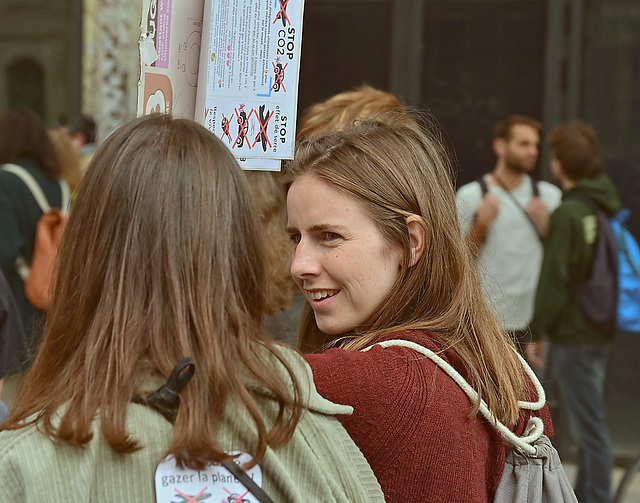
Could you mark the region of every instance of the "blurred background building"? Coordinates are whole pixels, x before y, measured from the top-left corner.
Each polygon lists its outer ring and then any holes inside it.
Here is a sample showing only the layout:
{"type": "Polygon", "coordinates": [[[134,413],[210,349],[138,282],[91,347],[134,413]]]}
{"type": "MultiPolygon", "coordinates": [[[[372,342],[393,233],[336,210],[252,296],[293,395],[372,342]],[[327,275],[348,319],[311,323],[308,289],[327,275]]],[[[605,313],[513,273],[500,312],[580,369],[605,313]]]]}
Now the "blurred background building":
{"type": "Polygon", "coordinates": [[[99,136],[103,137],[117,125],[136,116],[136,99],[139,64],[137,45],[142,4],[134,0],[3,0],[0,3],[0,112],[19,105],[31,108],[43,116],[51,126],[55,125],[58,115],[83,111],[93,117],[99,125],[99,136]]]}
{"type": "MultiPolygon", "coordinates": [[[[559,122],[581,117],[593,124],[601,140],[605,163],[620,189],[624,204],[632,209],[631,231],[640,238],[640,0],[306,0],[299,96],[300,110],[333,94],[366,83],[394,93],[411,106],[430,111],[441,126],[456,162],[458,184],[469,182],[493,166],[489,132],[496,121],[509,113],[523,113],[542,120],[547,131],[559,122]]],[[[101,138],[121,122],[134,117],[139,69],[137,43],[142,0],[0,0],[0,112],[15,106],[27,106],[42,114],[52,127],[59,114],[82,111],[96,118],[101,138]]],[[[636,366],[640,356],[640,337],[620,335],[610,370],[609,398],[610,420],[618,457],[640,453],[640,377],[636,366]]],[[[544,151],[537,171],[542,178],[549,178],[548,154],[544,151]]]]}

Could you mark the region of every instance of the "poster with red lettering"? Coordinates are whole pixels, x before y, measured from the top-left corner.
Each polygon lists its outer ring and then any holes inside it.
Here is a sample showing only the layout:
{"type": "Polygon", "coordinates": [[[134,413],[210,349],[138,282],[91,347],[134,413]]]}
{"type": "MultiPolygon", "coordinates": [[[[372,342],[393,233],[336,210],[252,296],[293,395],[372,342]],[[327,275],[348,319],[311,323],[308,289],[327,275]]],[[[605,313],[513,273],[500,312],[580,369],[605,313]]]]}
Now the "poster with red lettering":
{"type": "Polygon", "coordinates": [[[232,151],[236,157],[246,160],[242,167],[246,169],[258,164],[261,169],[269,169],[267,160],[278,161],[271,163],[274,169],[279,169],[279,159],[292,159],[294,151],[303,10],[304,0],[205,0],[202,43],[195,118],[220,138],[232,151]]]}
{"type": "Polygon", "coordinates": [[[141,72],[138,90],[138,116],[153,113],[169,113],[177,117],[191,118],[204,125],[226,144],[244,169],[280,170],[280,160],[293,158],[294,148],[304,0],[142,0],[139,48],[141,72]]]}

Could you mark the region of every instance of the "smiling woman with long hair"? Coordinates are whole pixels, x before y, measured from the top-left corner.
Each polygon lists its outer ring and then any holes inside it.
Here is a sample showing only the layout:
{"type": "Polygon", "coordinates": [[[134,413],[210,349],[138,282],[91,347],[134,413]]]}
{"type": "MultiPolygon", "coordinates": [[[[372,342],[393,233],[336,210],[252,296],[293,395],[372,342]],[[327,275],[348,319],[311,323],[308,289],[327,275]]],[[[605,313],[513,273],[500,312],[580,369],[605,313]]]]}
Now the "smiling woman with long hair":
{"type": "MultiPolygon", "coordinates": [[[[301,323],[299,337],[300,347],[337,346],[320,354],[307,355],[319,391],[330,399],[354,406],[354,414],[341,420],[374,469],[388,502],[423,501],[492,502],[510,445],[478,413],[481,397],[495,417],[521,436],[532,412],[520,409],[519,401],[532,394],[522,365],[509,339],[491,313],[481,291],[478,274],[458,224],[450,164],[439,139],[400,117],[397,121],[363,121],[319,139],[301,143],[286,173],[288,229],[293,245],[291,273],[307,300],[301,323]],[[399,340],[437,353],[469,382],[479,395],[472,404],[460,387],[428,358],[408,347],[371,345],[391,340],[399,340]]],[[[546,408],[541,411],[551,435],[549,415],[546,408]]]]}
{"type": "MultiPolygon", "coordinates": [[[[84,176],[62,245],[55,298],[47,323],[43,343],[10,416],[0,431],[0,494],[11,501],[154,501],[154,470],[168,454],[184,469],[203,470],[240,452],[247,453],[246,469],[260,468],[263,488],[274,501],[382,501],[381,491],[367,463],[333,415],[351,412],[349,408],[330,403],[316,393],[308,367],[294,350],[269,339],[262,328],[265,294],[263,245],[254,206],[244,177],[230,151],[211,132],[193,122],[160,115],[138,119],[119,128],[101,145],[84,176]],[[186,356],[195,361],[195,373],[180,393],[173,425],[149,406],[137,402],[166,382],[175,365],[186,356]]],[[[207,495],[216,486],[210,482],[207,495]]]]}

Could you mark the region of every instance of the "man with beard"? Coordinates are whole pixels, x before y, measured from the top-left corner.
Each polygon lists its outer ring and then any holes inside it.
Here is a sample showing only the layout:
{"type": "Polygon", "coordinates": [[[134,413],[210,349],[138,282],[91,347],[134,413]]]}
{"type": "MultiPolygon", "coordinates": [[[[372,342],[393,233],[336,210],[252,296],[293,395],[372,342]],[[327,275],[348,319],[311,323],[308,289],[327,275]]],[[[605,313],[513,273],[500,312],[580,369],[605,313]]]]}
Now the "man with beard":
{"type": "Polygon", "coordinates": [[[561,203],[561,190],[548,182],[534,180],[529,174],[534,168],[538,159],[541,124],[535,120],[526,116],[512,115],[499,122],[494,128],[492,146],[497,159],[493,170],[477,180],[459,188],[457,195],[457,204],[462,230],[476,255],[486,296],[504,329],[510,333],[524,354],[524,347],[530,340],[529,323],[532,319],[535,294],[543,255],[543,240],[547,233],[550,214],[561,203]]]}

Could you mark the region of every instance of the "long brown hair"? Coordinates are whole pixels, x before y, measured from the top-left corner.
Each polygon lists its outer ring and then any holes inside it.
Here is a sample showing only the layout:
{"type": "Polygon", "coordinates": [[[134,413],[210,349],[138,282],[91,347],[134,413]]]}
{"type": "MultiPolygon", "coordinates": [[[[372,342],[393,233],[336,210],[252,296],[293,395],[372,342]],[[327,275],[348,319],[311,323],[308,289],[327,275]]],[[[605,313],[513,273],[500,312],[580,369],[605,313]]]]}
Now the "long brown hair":
{"type": "Polygon", "coordinates": [[[257,212],[266,245],[265,251],[267,258],[266,306],[265,313],[272,314],[280,312],[287,308],[291,303],[297,287],[290,274],[290,260],[289,255],[290,243],[289,238],[285,230],[287,220],[286,211],[286,199],[282,186],[279,182],[280,172],[244,171],[256,202],[257,212]]]}
{"type": "Polygon", "coordinates": [[[23,157],[35,160],[48,178],[55,179],[61,175],[61,165],[57,157],[53,144],[48,135],[48,131],[44,121],[37,113],[28,109],[12,109],[0,116],[0,164],[11,163],[23,157]]]}
{"type": "Polygon", "coordinates": [[[14,429],[36,422],[48,436],[78,446],[91,440],[90,423],[99,414],[102,432],[114,451],[128,453],[140,447],[125,431],[126,408],[150,374],[167,378],[175,364],[185,356],[193,356],[198,369],[183,391],[169,451],[179,462],[195,468],[228,458],[216,437],[228,397],[235,394],[254,420],[258,438],[253,463],[258,463],[267,448],[283,445],[290,439],[301,415],[300,389],[290,365],[262,330],[264,299],[264,257],[255,209],[246,181],[230,151],[206,129],[191,121],[155,115],[134,120],[118,129],[96,153],[83,180],[62,244],[58,279],[42,345],[15,407],[2,429],[14,429]],[[268,430],[248,386],[247,375],[263,383],[280,406],[274,426],[268,430]],[[273,367],[279,361],[290,375],[286,379],[273,367]],[[62,406],[66,406],[58,425],[51,423],[55,414],[62,406]]]}
{"type": "MultiPolygon", "coordinates": [[[[339,343],[344,349],[359,350],[369,345],[382,334],[405,329],[421,329],[434,333],[454,349],[464,363],[478,392],[499,419],[513,425],[518,419],[518,400],[524,387],[521,365],[510,341],[495,319],[484,299],[475,265],[462,235],[457,217],[451,167],[438,135],[409,124],[366,121],[341,132],[336,132],[318,140],[305,142],[298,147],[295,160],[287,167],[286,183],[288,187],[296,178],[311,174],[356,198],[377,224],[380,232],[390,245],[400,245],[404,251],[404,262],[399,276],[388,296],[357,334],[347,334],[339,343]],[[425,234],[425,251],[415,265],[410,266],[411,246],[406,218],[410,215],[418,215],[425,234]]],[[[306,304],[299,335],[302,349],[306,340],[318,341],[327,336],[317,328],[311,307],[306,304]]]]}

